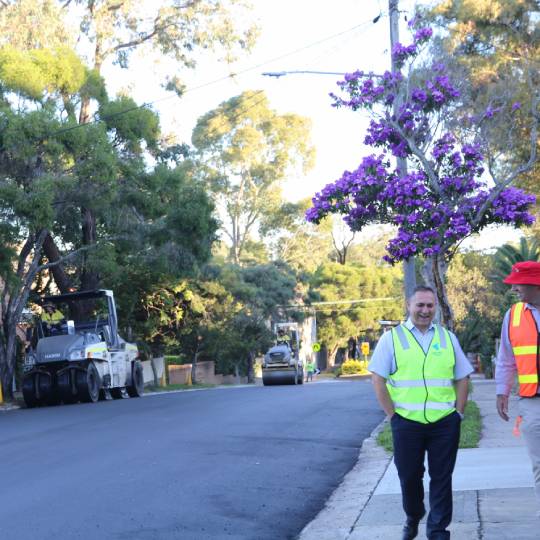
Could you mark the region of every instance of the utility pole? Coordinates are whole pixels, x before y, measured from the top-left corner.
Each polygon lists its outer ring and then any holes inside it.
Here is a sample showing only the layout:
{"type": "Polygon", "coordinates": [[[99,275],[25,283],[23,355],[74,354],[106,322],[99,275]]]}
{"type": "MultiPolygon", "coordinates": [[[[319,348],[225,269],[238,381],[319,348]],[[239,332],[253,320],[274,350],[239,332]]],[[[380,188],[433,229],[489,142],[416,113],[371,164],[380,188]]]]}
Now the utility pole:
{"type": "MultiPolygon", "coordinates": [[[[399,42],[399,12],[398,8],[399,0],[389,0],[389,11],[390,33],[391,66],[392,72],[400,71],[394,61],[392,53],[395,44],[399,42]]],[[[404,283],[405,295],[407,299],[411,296],[416,284],[415,258],[412,256],[403,262],[404,283]]],[[[393,111],[395,116],[397,117],[399,109],[403,101],[403,86],[394,100],[393,111]]],[[[406,158],[397,157],[397,167],[403,174],[407,174],[407,163],[406,158]]]]}

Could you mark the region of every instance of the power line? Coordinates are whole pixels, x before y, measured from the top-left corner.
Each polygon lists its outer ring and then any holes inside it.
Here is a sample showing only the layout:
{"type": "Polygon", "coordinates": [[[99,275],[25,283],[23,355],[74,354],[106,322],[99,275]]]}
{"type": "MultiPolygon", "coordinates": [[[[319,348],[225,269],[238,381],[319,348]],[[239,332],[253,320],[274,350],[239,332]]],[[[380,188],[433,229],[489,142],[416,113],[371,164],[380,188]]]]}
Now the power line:
{"type": "MultiPolygon", "coordinates": [[[[393,301],[398,300],[402,297],[396,296],[389,297],[385,297],[371,298],[362,299],[346,300],[330,301],[312,302],[309,304],[294,304],[282,305],[276,306],[282,309],[313,309],[313,306],[347,305],[363,303],[377,302],[382,301],[393,301]]],[[[331,309],[329,308],[320,308],[323,309],[331,309]]]]}
{"type": "MultiPolygon", "coordinates": [[[[316,41],[297,49],[236,72],[185,90],[183,95],[218,83],[254,70],[271,63],[293,55],[335,38],[341,36],[370,24],[375,24],[383,14],[381,13],[374,19],[367,20],[353,27],[316,41]]],[[[79,124],[58,130],[47,136],[51,137],[74,130],[122,115],[140,109],[148,107],[160,102],[178,97],[172,95],[146,102],[136,106],[100,118],[96,118],[90,122],[79,124]]],[[[340,72],[335,75],[342,75],[340,72]]]]}
{"type": "Polygon", "coordinates": [[[293,70],[291,71],[267,72],[263,72],[262,75],[265,76],[275,77],[278,78],[290,74],[306,74],[327,75],[336,75],[341,76],[345,75],[345,72],[328,72],[324,71],[302,70],[293,70]]]}

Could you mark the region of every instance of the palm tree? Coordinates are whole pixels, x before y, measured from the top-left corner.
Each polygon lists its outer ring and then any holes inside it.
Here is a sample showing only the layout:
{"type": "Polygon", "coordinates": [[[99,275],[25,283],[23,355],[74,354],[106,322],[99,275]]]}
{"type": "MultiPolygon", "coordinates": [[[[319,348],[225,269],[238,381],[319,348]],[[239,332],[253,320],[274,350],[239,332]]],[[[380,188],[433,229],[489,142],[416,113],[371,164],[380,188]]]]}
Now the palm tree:
{"type": "Polygon", "coordinates": [[[498,248],[493,257],[493,271],[489,277],[494,283],[494,287],[502,291],[507,289],[503,284],[503,280],[510,272],[513,265],[518,262],[529,261],[540,261],[540,249],[537,240],[533,238],[528,238],[522,237],[518,246],[508,243],[498,248]]]}

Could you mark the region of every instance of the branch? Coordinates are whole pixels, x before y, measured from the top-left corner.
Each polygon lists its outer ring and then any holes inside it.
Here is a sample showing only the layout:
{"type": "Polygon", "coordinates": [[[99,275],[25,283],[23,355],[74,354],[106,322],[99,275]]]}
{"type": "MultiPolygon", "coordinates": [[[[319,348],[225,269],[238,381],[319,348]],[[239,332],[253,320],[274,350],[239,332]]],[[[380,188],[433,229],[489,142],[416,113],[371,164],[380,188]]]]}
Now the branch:
{"type": "Polygon", "coordinates": [[[71,259],[80,253],[92,249],[96,248],[99,244],[106,240],[112,240],[120,238],[115,236],[116,237],[110,237],[103,239],[99,242],[92,244],[83,246],[71,252],[66,255],[61,257],[55,261],[44,264],[38,267],[38,272],[54,267],[66,261],[71,259]]]}
{"type": "Polygon", "coordinates": [[[16,273],[17,276],[20,277],[22,276],[26,262],[26,260],[31,251],[34,241],[34,236],[30,235],[26,240],[20,252],[19,256],[19,260],[16,273]]]}
{"type": "Polygon", "coordinates": [[[527,163],[518,167],[503,181],[498,181],[494,176],[495,187],[490,193],[485,202],[480,209],[473,223],[476,227],[478,225],[497,196],[519,176],[527,172],[532,169],[536,161],[537,157],[538,126],[539,120],[538,107],[540,100],[538,93],[534,90],[531,72],[529,68],[527,79],[528,85],[532,95],[531,104],[531,112],[532,122],[530,136],[530,156],[527,163]]]}
{"type": "Polygon", "coordinates": [[[15,314],[17,319],[26,303],[33,282],[39,270],[39,262],[41,255],[42,246],[46,238],[49,233],[48,229],[42,229],[37,236],[33,246],[34,248],[34,256],[24,279],[21,293],[10,298],[9,303],[13,308],[10,313],[15,314]]]}
{"type": "Polygon", "coordinates": [[[420,161],[428,177],[432,189],[439,195],[441,195],[441,190],[438,182],[438,178],[431,164],[424,153],[418,147],[415,142],[406,135],[399,124],[387,116],[387,120],[390,124],[407,143],[412,152],[420,161]]]}

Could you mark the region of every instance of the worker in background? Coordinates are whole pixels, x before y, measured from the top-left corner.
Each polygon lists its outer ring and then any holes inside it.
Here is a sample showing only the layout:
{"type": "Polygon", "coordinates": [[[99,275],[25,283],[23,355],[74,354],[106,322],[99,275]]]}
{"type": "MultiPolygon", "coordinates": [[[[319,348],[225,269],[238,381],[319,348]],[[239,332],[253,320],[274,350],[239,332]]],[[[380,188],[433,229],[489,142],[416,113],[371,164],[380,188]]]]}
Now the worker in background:
{"type": "Polygon", "coordinates": [[[291,348],[291,339],[289,335],[282,329],[279,329],[277,333],[277,344],[280,345],[285,345],[291,348]]]}
{"type": "Polygon", "coordinates": [[[433,322],[437,307],[436,295],[430,287],[418,286],[407,301],[409,320],[382,335],[374,351],[369,367],[377,399],[390,420],[393,438],[394,459],[401,485],[402,502],[406,517],[401,540],[411,540],[417,537],[419,523],[425,514],[423,481],[425,456],[427,451],[430,478],[429,491],[430,511],[427,520],[426,531],[428,540],[446,540],[450,538],[449,526],[453,513],[452,476],[456,460],[462,421],[468,393],[468,376],[473,370],[454,334],[433,322]]]}
{"type": "Polygon", "coordinates": [[[540,262],[526,261],[514,264],[509,275],[504,279],[504,283],[511,285],[511,290],[519,296],[519,301],[508,310],[503,320],[500,345],[496,361],[495,377],[496,381],[496,405],[498,414],[505,421],[509,421],[509,395],[514,384],[517,371],[517,376],[519,399],[519,415],[517,424],[523,434],[531,462],[538,505],[537,515],[540,516],[540,394],[538,364],[539,353],[540,303],[540,262]]]}
{"type": "Polygon", "coordinates": [[[63,313],[51,302],[46,302],[43,306],[43,312],[41,316],[41,320],[43,325],[44,332],[49,335],[60,332],[61,323],[64,319],[63,313]]]}
{"type": "Polygon", "coordinates": [[[313,377],[315,370],[315,365],[312,359],[309,359],[307,363],[306,364],[306,382],[308,382],[313,381],[313,377]]]}

